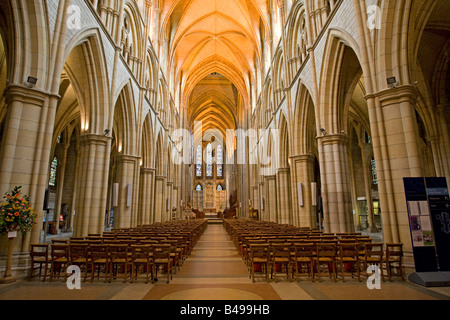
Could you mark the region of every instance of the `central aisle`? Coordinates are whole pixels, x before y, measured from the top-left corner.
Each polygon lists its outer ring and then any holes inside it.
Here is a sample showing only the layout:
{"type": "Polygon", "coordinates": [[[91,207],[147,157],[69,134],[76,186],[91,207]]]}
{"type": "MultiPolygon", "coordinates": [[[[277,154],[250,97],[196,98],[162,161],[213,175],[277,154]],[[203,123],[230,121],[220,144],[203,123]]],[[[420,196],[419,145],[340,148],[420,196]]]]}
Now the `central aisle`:
{"type": "Polygon", "coordinates": [[[151,291],[146,295],[145,299],[190,300],[225,300],[229,299],[236,300],[277,300],[281,298],[269,283],[259,283],[253,284],[249,277],[249,273],[243,260],[238,253],[222,224],[209,224],[207,228],[191,254],[169,284],[157,283],[151,291]]]}

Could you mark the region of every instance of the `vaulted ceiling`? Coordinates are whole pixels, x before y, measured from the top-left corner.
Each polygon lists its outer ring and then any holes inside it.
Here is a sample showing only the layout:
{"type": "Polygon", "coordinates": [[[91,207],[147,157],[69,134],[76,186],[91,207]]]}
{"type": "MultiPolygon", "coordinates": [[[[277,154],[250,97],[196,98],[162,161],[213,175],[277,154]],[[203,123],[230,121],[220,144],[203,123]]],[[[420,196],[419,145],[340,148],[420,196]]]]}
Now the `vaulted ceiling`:
{"type": "Polygon", "coordinates": [[[174,88],[181,88],[181,98],[182,104],[187,106],[191,121],[203,120],[208,122],[208,126],[216,126],[222,130],[224,126],[236,123],[236,90],[241,95],[242,105],[248,105],[251,92],[251,84],[255,82],[255,70],[260,67],[262,57],[261,40],[261,32],[269,33],[267,0],[168,0],[161,6],[162,20],[161,34],[167,39],[169,49],[167,62],[170,70],[174,70],[174,88]],[[208,78],[212,73],[221,75],[215,85],[211,83],[212,78],[208,78]],[[217,89],[217,83],[225,83],[226,88],[217,89]],[[211,82],[210,90],[204,85],[211,82]],[[192,98],[200,92],[200,97],[192,98]]]}

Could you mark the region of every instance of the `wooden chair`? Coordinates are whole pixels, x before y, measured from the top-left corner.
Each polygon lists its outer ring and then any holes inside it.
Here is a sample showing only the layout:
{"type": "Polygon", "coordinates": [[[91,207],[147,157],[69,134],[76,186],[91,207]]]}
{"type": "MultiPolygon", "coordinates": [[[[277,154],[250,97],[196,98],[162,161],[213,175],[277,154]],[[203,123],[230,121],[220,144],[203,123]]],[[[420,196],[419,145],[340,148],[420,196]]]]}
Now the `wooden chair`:
{"type": "Polygon", "coordinates": [[[50,279],[51,282],[57,271],[57,277],[59,278],[62,271],[64,274],[64,278],[66,281],[67,277],[66,270],[68,266],[69,258],[69,246],[66,244],[51,244],[51,262],[50,279]]]}
{"type": "Polygon", "coordinates": [[[171,253],[170,255],[172,259],[172,264],[174,273],[176,273],[179,268],[180,268],[181,252],[180,248],[178,248],[178,244],[177,240],[170,240],[166,239],[161,241],[161,244],[170,244],[170,249],[171,253]]]}
{"type": "Polygon", "coordinates": [[[367,277],[367,269],[369,265],[377,265],[380,269],[380,274],[383,282],[384,282],[383,263],[384,250],[383,249],[383,243],[364,243],[364,255],[359,257],[360,263],[362,263],[364,269],[364,273],[367,277]]]}
{"type": "Polygon", "coordinates": [[[89,261],[91,269],[91,282],[93,282],[95,273],[97,270],[97,279],[101,278],[100,277],[100,272],[102,267],[105,275],[105,282],[107,282],[109,277],[109,256],[108,249],[109,245],[101,244],[89,244],[88,248],[89,256],[90,260],[89,261]]]}
{"type": "Polygon", "coordinates": [[[151,245],[131,245],[131,262],[132,266],[130,283],[132,283],[138,279],[138,270],[141,266],[146,273],[146,279],[145,283],[148,283],[149,279],[153,279],[153,254],[151,245]]]}
{"type": "Polygon", "coordinates": [[[339,272],[343,281],[345,281],[345,274],[348,269],[351,273],[352,279],[355,271],[356,271],[359,281],[361,281],[360,276],[360,261],[359,256],[358,243],[354,242],[355,243],[349,243],[345,242],[338,245],[338,253],[336,257],[336,265],[339,266],[339,272]]]}
{"type": "Polygon", "coordinates": [[[129,255],[129,248],[128,244],[113,244],[108,246],[109,258],[109,269],[110,267],[109,276],[109,281],[110,283],[112,278],[117,276],[119,269],[119,267],[123,267],[124,280],[122,281],[125,283],[128,277],[128,266],[131,265],[131,259],[129,255]]]}
{"type": "Polygon", "coordinates": [[[316,274],[319,281],[320,281],[321,271],[321,266],[326,265],[328,270],[329,276],[335,280],[333,281],[337,281],[336,272],[336,244],[331,244],[318,242],[315,244],[316,248],[316,256],[314,257],[315,267],[317,272],[316,274]]]}
{"type": "Polygon", "coordinates": [[[293,255],[291,257],[292,265],[294,266],[295,274],[295,279],[298,281],[302,275],[307,275],[313,282],[314,278],[314,256],[313,251],[314,243],[294,243],[292,247],[293,251],[293,255]],[[304,268],[306,267],[307,272],[301,272],[304,268]]]}
{"type": "Polygon", "coordinates": [[[283,243],[278,243],[274,242],[270,244],[272,265],[271,271],[274,279],[277,283],[277,272],[279,269],[281,273],[284,267],[287,279],[290,280],[290,269],[291,265],[290,256],[290,243],[285,242],[283,243]]]}
{"type": "Polygon", "coordinates": [[[68,240],[66,239],[51,239],[51,243],[54,244],[67,244],[68,242],[68,240]]]}
{"type": "Polygon", "coordinates": [[[48,266],[50,262],[49,255],[49,244],[31,244],[30,253],[31,263],[29,275],[28,280],[30,281],[34,276],[33,274],[35,269],[35,265],[38,264],[39,266],[39,278],[41,277],[43,264],[44,266],[44,271],[43,282],[45,282],[47,276],[48,266]]]}
{"type": "Polygon", "coordinates": [[[80,267],[80,269],[84,269],[85,274],[84,279],[86,282],[89,265],[88,249],[88,245],[85,243],[70,243],[69,246],[69,265],[76,265],[80,267]]]}
{"type": "Polygon", "coordinates": [[[269,245],[267,244],[257,243],[259,244],[250,244],[249,264],[250,268],[250,277],[254,283],[255,281],[255,272],[261,269],[261,273],[265,274],[265,278],[267,282],[269,282],[270,260],[270,256],[269,245]]]}
{"type": "Polygon", "coordinates": [[[399,243],[386,243],[385,248],[386,246],[386,255],[384,259],[384,264],[387,271],[388,280],[391,281],[393,276],[400,276],[403,281],[405,281],[405,279],[402,261],[403,259],[403,244],[399,243]],[[397,269],[395,273],[392,272],[393,269],[397,269]]]}
{"type": "Polygon", "coordinates": [[[162,269],[162,273],[166,272],[167,276],[167,283],[169,283],[173,276],[173,268],[172,263],[173,259],[171,257],[171,244],[156,244],[152,246],[153,252],[153,265],[155,280],[157,279],[158,271],[162,269]]]}

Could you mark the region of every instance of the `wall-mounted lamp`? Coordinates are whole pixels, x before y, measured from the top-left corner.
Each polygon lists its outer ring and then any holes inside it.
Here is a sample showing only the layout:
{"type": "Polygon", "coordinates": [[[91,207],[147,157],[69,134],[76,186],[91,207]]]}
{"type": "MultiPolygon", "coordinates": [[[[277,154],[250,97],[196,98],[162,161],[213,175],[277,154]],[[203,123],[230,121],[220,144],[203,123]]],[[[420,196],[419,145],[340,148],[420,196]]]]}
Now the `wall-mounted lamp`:
{"type": "Polygon", "coordinates": [[[393,89],[391,88],[396,88],[399,84],[399,83],[396,79],[396,77],[391,77],[387,79],[387,83],[389,87],[389,88],[393,89]]]}
{"type": "Polygon", "coordinates": [[[37,83],[38,79],[34,77],[29,76],[27,80],[27,85],[29,88],[33,88],[37,83]]]}
{"type": "Polygon", "coordinates": [[[104,135],[107,136],[109,134],[110,130],[109,129],[105,129],[104,131],[104,135]]]}
{"type": "Polygon", "coordinates": [[[320,129],[320,130],[323,136],[327,135],[326,134],[326,130],[323,128],[320,129]]]}

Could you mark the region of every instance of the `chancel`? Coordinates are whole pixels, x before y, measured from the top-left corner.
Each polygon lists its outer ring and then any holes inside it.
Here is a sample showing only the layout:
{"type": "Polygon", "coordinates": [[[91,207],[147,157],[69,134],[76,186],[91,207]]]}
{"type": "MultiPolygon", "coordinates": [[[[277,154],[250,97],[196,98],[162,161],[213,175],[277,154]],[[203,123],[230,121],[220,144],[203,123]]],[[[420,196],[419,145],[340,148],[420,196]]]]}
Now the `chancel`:
{"type": "MultiPolygon", "coordinates": [[[[449,299],[449,290],[431,291],[428,286],[448,287],[448,267],[442,252],[450,251],[450,238],[437,225],[447,223],[448,189],[450,174],[450,2],[446,0],[424,1],[402,0],[364,1],[336,0],[72,0],[0,0],[0,194],[20,189],[0,200],[0,299],[73,299],[81,291],[86,299],[217,300],[386,299],[449,299]],[[405,179],[415,177],[424,183],[420,199],[411,182],[413,198],[405,198],[405,179]],[[79,270],[81,290],[67,290],[68,270],[79,270]],[[380,276],[380,290],[369,290],[367,280],[380,276]],[[425,275],[442,280],[416,284],[425,275]]],[[[214,311],[186,305],[185,314],[211,315],[214,311]]]]}

